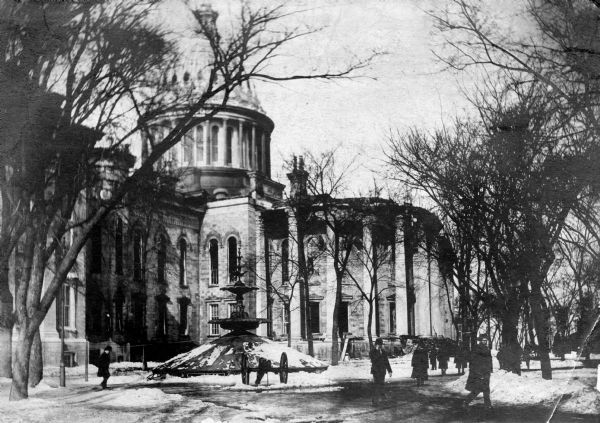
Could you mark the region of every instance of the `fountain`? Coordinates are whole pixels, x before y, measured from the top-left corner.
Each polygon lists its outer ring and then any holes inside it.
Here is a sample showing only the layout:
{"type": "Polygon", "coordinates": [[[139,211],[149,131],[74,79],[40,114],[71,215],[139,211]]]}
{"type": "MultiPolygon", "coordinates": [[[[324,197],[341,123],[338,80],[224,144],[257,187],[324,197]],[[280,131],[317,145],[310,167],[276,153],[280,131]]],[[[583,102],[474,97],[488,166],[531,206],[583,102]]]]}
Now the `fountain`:
{"type": "Polygon", "coordinates": [[[265,372],[270,371],[279,374],[280,382],[287,383],[288,373],[302,371],[321,371],[329,367],[325,363],[291,348],[261,337],[250,331],[258,328],[260,324],[267,323],[267,319],[252,317],[245,311],[244,296],[249,293],[258,290],[258,287],[246,285],[242,279],[246,272],[242,272],[241,251],[238,250],[236,271],[231,272],[232,284],[220,289],[230,292],[236,296],[236,303],[229,318],[218,318],[212,319],[207,323],[218,324],[222,328],[230,332],[214,340],[208,342],[188,352],[177,356],[154,368],[151,378],[167,374],[185,377],[206,374],[226,374],[240,373],[244,384],[249,384],[249,375],[251,371],[265,372]]]}

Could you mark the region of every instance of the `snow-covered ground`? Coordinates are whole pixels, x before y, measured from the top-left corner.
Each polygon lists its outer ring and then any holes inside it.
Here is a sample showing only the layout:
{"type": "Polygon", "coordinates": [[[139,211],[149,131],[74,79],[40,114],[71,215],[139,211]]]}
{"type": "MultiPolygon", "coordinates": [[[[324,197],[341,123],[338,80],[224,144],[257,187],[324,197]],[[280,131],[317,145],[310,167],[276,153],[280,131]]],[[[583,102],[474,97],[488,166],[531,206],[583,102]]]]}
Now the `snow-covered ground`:
{"type": "MultiPolygon", "coordinates": [[[[279,393],[310,392],[328,392],[344,389],[339,385],[345,382],[371,380],[369,360],[354,360],[341,363],[320,373],[290,373],[287,385],[281,384],[277,375],[271,373],[263,379],[259,387],[242,384],[240,375],[221,376],[209,375],[187,378],[167,377],[161,380],[146,380],[147,373],[140,370],[141,363],[111,363],[111,369],[128,369],[126,374],[110,377],[109,382],[110,390],[99,390],[95,367],[89,366],[89,380],[85,383],[83,366],[67,369],[67,388],[57,388],[58,381],[56,369],[46,368],[46,377],[39,386],[30,390],[30,399],[14,403],[8,401],[11,379],[0,378],[0,421],[47,423],[57,421],[90,421],[95,422],[118,421],[122,423],[138,421],[155,421],[156,415],[174,410],[179,414],[202,412],[202,416],[216,420],[222,407],[200,399],[190,399],[165,388],[174,384],[191,387],[198,385],[202,390],[213,386],[215,391],[240,395],[240,391],[260,392],[268,389],[279,393]]],[[[600,393],[594,389],[596,381],[596,369],[579,369],[555,371],[553,380],[543,380],[539,371],[525,372],[520,376],[497,370],[492,374],[491,383],[492,402],[497,405],[517,404],[528,405],[539,405],[575,413],[600,414],[600,393]]],[[[448,396],[465,395],[466,375],[459,378],[453,377],[447,380],[434,376],[424,388],[418,388],[421,394],[427,396],[448,396]]],[[[394,374],[386,380],[392,383],[410,380],[410,356],[390,360],[394,374]]],[[[580,365],[578,361],[570,359],[565,361],[553,360],[552,365],[562,367],[580,365]]],[[[454,364],[450,363],[449,375],[456,375],[454,364]]],[[[433,376],[441,375],[438,370],[429,373],[433,376]]],[[[539,362],[532,362],[532,368],[539,367],[539,362]]],[[[254,382],[255,373],[251,373],[251,382],[254,382]]],[[[248,414],[259,411],[247,409],[248,414]]]]}

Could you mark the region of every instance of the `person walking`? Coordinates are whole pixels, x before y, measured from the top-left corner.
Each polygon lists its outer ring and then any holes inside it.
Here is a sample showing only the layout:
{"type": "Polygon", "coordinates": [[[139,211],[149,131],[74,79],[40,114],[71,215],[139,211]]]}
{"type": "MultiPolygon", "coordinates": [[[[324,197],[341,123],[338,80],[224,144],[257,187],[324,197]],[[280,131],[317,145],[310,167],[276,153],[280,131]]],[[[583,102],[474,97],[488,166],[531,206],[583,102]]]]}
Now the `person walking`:
{"type": "Polygon", "coordinates": [[[465,351],[462,345],[458,345],[456,349],[454,360],[457,371],[459,375],[464,375],[465,371],[466,364],[466,360],[465,351]]]}
{"type": "Polygon", "coordinates": [[[437,370],[437,355],[438,351],[435,345],[432,345],[432,346],[429,352],[429,358],[431,366],[431,370],[437,370]]]}
{"type": "Polygon", "coordinates": [[[381,399],[385,398],[384,385],[385,373],[388,372],[390,377],[392,376],[392,371],[386,351],[383,348],[383,339],[377,337],[374,348],[370,351],[371,367],[371,373],[373,376],[374,388],[372,401],[373,405],[377,405],[381,399]]]}
{"type": "Polygon", "coordinates": [[[107,345],[102,353],[99,358],[98,363],[98,369],[97,376],[104,378],[100,384],[103,390],[107,388],[107,381],[110,376],[109,368],[110,362],[110,354],[113,348],[109,345],[107,345]]]}
{"type": "Polygon", "coordinates": [[[428,366],[429,366],[427,349],[422,342],[417,344],[417,348],[414,350],[412,359],[411,364],[413,368],[411,378],[415,378],[418,386],[424,385],[424,381],[428,379],[428,366]]]}
{"type": "Polygon", "coordinates": [[[441,371],[442,376],[445,376],[448,368],[449,355],[448,350],[443,344],[439,349],[438,354],[438,360],[439,366],[438,366],[441,371]]]}
{"type": "Polygon", "coordinates": [[[478,337],[478,343],[471,352],[469,363],[469,373],[465,389],[470,391],[463,404],[463,408],[467,408],[470,402],[476,398],[479,393],[483,393],[485,407],[491,410],[492,406],[490,396],[490,376],[492,372],[492,358],[490,350],[488,347],[488,338],[483,335],[478,337]]]}

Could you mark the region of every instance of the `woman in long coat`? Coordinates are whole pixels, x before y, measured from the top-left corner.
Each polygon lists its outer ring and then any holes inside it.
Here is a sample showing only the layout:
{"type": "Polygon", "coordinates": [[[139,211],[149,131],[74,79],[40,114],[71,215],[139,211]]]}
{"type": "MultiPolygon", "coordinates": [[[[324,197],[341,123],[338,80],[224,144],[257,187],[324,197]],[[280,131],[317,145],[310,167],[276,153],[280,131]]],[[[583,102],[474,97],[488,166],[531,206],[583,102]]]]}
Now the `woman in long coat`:
{"type": "Polygon", "coordinates": [[[411,364],[413,368],[411,378],[415,378],[418,386],[424,385],[424,381],[428,379],[428,366],[429,366],[427,349],[420,343],[419,343],[413,353],[411,364]]]}
{"type": "Polygon", "coordinates": [[[478,339],[478,343],[471,352],[470,357],[469,373],[465,387],[470,393],[465,400],[463,406],[467,407],[470,402],[477,397],[479,393],[483,393],[485,408],[491,408],[490,389],[490,378],[492,371],[492,359],[490,350],[487,345],[487,338],[481,335],[478,339]]]}
{"type": "Polygon", "coordinates": [[[103,379],[100,385],[103,389],[107,389],[107,381],[110,376],[109,368],[110,362],[110,354],[112,350],[112,346],[108,345],[100,356],[98,362],[98,369],[97,376],[103,378],[103,379]]]}

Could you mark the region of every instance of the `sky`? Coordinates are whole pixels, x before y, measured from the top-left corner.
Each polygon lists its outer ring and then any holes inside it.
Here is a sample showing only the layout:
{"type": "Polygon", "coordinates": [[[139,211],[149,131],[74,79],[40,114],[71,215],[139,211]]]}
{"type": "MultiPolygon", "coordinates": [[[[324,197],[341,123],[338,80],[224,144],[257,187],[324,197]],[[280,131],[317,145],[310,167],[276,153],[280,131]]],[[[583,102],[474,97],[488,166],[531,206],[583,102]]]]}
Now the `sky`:
{"type": "MultiPolygon", "coordinates": [[[[282,22],[286,27],[318,31],[295,40],[284,47],[269,69],[271,73],[280,74],[341,69],[354,61],[368,57],[374,52],[383,53],[373,59],[369,67],[361,70],[352,79],[331,81],[306,80],[277,83],[256,82],[254,86],[264,111],[275,123],[272,139],[272,175],[285,183],[283,161],[293,154],[301,154],[306,150],[315,153],[337,147],[342,161],[356,158],[357,168],[352,174],[351,183],[354,190],[364,192],[373,186],[373,178],[380,179],[384,166],[384,150],[391,134],[401,133],[412,127],[430,129],[452,121],[455,117],[475,113],[461,93],[461,88],[469,87],[473,82],[471,75],[448,71],[433,52],[443,49],[441,37],[435,32],[433,19],[426,12],[442,10],[449,0],[296,0],[285,2],[285,12],[296,12],[282,22]]],[[[189,25],[182,0],[166,0],[163,10],[164,15],[179,31],[189,25]]],[[[240,8],[240,0],[212,1],[212,7],[219,12],[218,26],[226,28],[240,8]]],[[[498,0],[495,7],[499,10],[510,10],[507,5],[515,0],[498,0]]],[[[268,0],[248,1],[252,7],[274,4],[268,0]]],[[[190,0],[193,7],[208,2],[201,0],[190,0]]]]}

